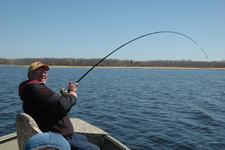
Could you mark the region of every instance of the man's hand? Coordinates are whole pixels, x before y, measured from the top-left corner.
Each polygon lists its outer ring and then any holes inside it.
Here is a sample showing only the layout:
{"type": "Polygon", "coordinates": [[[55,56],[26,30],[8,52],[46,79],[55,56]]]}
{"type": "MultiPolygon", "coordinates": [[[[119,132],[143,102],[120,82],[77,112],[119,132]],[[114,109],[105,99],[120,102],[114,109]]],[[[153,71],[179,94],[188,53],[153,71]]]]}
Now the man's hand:
{"type": "Polygon", "coordinates": [[[78,85],[78,83],[74,83],[73,85],[71,80],[69,83],[68,90],[69,94],[71,94],[75,96],[77,99],[77,94],[76,93],[78,85]]]}

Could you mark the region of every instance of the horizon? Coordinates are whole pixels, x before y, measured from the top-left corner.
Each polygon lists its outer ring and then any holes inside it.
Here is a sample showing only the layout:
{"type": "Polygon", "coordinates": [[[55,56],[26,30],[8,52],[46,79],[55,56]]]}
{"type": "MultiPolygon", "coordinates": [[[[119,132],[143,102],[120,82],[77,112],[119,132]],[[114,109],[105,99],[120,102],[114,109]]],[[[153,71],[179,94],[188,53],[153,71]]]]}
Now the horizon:
{"type": "MultiPolygon", "coordinates": [[[[179,60],[156,60],[158,59],[154,60],[141,60],[127,59],[123,59],[111,58],[107,58],[102,61],[103,63],[106,60],[111,60],[126,61],[146,61],[144,62],[151,61],[186,61],[201,62],[225,62],[225,60],[214,60],[216,61],[212,60],[213,61],[205,60],[187,60],[183,59],[179,60]]],[[[41,59],[75,59],[79,60],[80,59],[89,60],[93,59],[98,60],[104,59],[102,58],[61,58],[51,57],[47,57],[31,58],[1,58],[0,56],[0,59],[12,60],[21,59],[19,60],[26,59],[38,59],[36,60],[41,59]]]]}

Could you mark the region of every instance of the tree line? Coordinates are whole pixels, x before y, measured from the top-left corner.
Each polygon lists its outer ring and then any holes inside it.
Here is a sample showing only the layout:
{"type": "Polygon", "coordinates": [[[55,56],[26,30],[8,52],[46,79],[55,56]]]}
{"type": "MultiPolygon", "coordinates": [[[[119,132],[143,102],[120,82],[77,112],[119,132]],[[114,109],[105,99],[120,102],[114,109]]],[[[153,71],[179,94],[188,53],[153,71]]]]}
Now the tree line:
{"type": "MultiPolygon", "coordinates": [[[[128,60],[110,59],[105,59],[105,60],[101,62],[98,66],[107,67],[184,67],[205,68],[225,68],[225,60],[223,61],[202,61],[182,60],[161,60],[141,61],[128,60]]],[[[3,65],[29,65],[34,62],[39,61],[48,65],[55,66],[92,66],[96,64],[97,62],[101,60],[102,59],[94,58],[89,59],[79,58],[28,58],[12,59],[0,58],[0,64],[3,65]]]]}

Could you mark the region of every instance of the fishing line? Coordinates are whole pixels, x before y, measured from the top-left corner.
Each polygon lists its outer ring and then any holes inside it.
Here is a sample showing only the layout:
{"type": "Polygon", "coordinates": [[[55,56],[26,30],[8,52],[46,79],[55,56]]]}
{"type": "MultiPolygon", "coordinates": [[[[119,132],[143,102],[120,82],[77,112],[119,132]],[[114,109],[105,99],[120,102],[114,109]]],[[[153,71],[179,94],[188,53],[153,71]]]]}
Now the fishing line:
{"type": "Polygon", "coordinates": [[[132,42],[141,38],[155,34],[164,33],[168,33],[177,34],[185,37],[189,39],[195,43],[201,50],[204,54],[207,59],[208,57],[204,51],[198,43],[194,40],[188,36],[184,34],[178,32],[172,31],[156,31],[158,32],[147,33],[149,34],[142,35],[134,39],[133,39],[122,45],[116,49],[114,50],[103,58],[98,62],[91,68],[78,80],[77,80],[76,84],[77,83],[81,80],[92,70],[99,64],[112,54],[120,49],[126,45],[132,42]]]}

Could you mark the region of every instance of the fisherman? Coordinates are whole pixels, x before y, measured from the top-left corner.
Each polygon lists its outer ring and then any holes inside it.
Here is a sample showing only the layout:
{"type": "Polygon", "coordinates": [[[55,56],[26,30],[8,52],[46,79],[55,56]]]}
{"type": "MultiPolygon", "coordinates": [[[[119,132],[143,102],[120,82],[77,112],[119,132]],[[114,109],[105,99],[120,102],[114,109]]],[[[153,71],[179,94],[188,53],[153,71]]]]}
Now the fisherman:
{"type": "Polygon", "coordinates": [[[60,134],[66,138],[71,146],[71,150],[101,150],[97,146],[93,144],[88,142],[85,136],[79,134],[75,134],[72,124],[68,115],[69,110],[70,111],[71,107],[75,105],[77,101],[77,97],[76,90],[77,92],[78,83],[75,83],[69,82],[68,89],[68,94],[62,96],[56,93],[50,89],[46,86],[47,78],[47,72],[50,67],[40,62],[33,62],[28,69],[28,80],[22,82],[19,86],[19,94],[20,98],[23,102],[23,108],[24,112],[30,115],[36,122],[42,132],[47,132],[51,131],[51,132],[60,134]]]}

